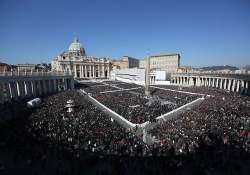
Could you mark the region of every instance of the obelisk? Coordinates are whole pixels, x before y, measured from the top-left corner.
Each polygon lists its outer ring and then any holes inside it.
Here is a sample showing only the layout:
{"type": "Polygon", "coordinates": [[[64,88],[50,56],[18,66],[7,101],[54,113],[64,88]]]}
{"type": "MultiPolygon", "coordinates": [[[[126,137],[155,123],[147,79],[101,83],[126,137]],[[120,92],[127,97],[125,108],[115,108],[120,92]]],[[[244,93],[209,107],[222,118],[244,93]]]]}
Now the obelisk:
{"type": "Polygon", "coordinates": [[[150,56],[148,55],[146,60],[145,75],[145,95],[148,96],[150,95],[149,87],[150,81],[150,75],[149,77],[150,71],[150,56]]]}

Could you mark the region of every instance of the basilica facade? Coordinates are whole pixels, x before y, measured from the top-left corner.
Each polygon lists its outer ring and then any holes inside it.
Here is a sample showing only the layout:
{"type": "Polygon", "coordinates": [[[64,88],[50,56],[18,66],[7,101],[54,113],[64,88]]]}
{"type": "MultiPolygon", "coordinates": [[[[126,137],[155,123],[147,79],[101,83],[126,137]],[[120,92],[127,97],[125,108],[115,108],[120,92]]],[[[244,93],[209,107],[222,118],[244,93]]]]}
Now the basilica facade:
{"type": "Polygon", "coordinates": [[[104,57],[102,58],[98,58],[90,56],[87,56],[85,50],[82,46],[82,45],[76,37],[69,47],[68,50],[63,52],[55,58],[52,62],[52,70],[55,71],[60,71],[69,72],[73,74],[75,79],[89,79],[104,78],[108,78],[110,77],[110,73],[112,66],[112,64],[110,60],[104,57]]]}

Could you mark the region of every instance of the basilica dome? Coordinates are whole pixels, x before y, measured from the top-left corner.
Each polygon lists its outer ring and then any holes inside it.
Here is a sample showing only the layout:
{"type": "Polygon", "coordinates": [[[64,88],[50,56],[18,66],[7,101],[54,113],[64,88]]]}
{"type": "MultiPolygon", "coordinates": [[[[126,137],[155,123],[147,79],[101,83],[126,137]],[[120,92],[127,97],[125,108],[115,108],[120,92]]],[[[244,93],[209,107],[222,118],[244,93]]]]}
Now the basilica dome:
{"type": "Polygon", "coordinates": [[[79,56],[85,56],[85,51],[83,47],[82,46],[82,45],[76,37],[70,45],[68,50],[70,54],[71,53],[75,54],[79,56]]]}

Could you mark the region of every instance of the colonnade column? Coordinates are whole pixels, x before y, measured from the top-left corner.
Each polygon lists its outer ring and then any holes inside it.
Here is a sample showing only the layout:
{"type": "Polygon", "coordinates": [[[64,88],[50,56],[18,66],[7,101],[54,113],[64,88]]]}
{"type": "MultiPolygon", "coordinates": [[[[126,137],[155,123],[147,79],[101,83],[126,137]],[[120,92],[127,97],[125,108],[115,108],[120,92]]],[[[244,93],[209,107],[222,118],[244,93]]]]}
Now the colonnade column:
{"type": "Polygon", "coordinates": [[[239,92],[240,88],[240,82],[241,81],[237,80],[236,88],[236,92],[239,92]]]}
{"type": "Polygon", "coordinates": [[[56,92],[60,91],[59,90],[59,80],[57,79],[55,80],[56,86],[56,92]]]}
{"type": "Polygon", "coordinates": [[[3,103],[4,101],[4,95],[3,90],[4,92],[4,87],[3,83],[0,82],[0,103],[3,103]]]}
{"type": "Polygon", "coordinates": [[[38,93],[37,92],[36,81],[31,81],[31,88],[32,94],[36,97],[38,93]]]}
{"type": "Polygon", "coordinates": [[[249,86],[249,82],[247,81],[246,81],[244,94],[249,95],[249,88],[248,90],[249,86]]]}
{"type": "Polygon", "coordinates": [[[230,91],[231,90],[232,80],[233,79],[228,79],[229,83],[228,81],[228,85],[227,89],[230,91]]]}
{"type": "Polygon", "coordinates": [[[5,93],[6,97],[5,100],[9,101],[11,98],[11,94],[10,83],[8,82],[3,84],[5,91],[6,95],[5,93]]]}
{"type": "Polygon", "coordinates": [[[193,77],[190,77],[189,84],[189,85],[194,86],[194,84],[193,77]]]}
{"type": "Polygon", "coordinates": [[[46,83],[46,80],[42,80],[43,94],[46,95],[48,91],[46,83]]]}
{"type": "Polygon", "coordinates": [[[18,88],[18,96],[21,98],[25,97],[25,92],[24,85],[24,81],[19,81],[17,82],[18,88]]]}
{"type": "Polygon", "coordinates": [[[67,84],[67,79],[63,78],[63,84],[64,90],[67,90],[68,89],[67,84]]]}
{"type": "Polygon", "coordinates": [[[25,81],[25,96],[29,97],[32,96],[32,91],[31,82],[29,81],[25,81]]]}
{"type": "Polygon", "coordinates": [[[234,78],[232,81],[232,89],[230,89],[234,92],[235,91],[236,81],[234,78]]]}
{"type": "Polygon", "coordinates": [[[200,86],[200,77],[196,77],[196,85],[199,86],[200,86]]]}
{"type": "Polygon", "coordinates": [[[245,88],[244,86],[245,84],[244,80],[241,80],[241,81],[240,85],[241,83],[240,88],[240,93],[242,93],[243,95],[245,88]]]}
{"type": "Polygon", "coordinates": [[[214,87],[216,88],[217,87],[217,83],[218,79],[214,78],[214,87]]]}
{"type": "Polygon", "coordinates": [[[49,93],[53,93],[54,89],[54,86],[53,88],[54,84],[52,80],[49,80],[49,93]]]}
{"type": "Polygon", "coordinates": [[[223,83],[223,79],[220,79],[220,89],[222,89],[223,83]]]}
{"type": "Polygon", "coordinates": [[[227,79],[224,79],[223,89],[226,89],[227,83],[227,79]]]}
{"type": "Polygon", "coordinates": [[[10,85],[11,98],[17,99],[18,95],[16,82],[10,82],[9,86],[10,85]]]}

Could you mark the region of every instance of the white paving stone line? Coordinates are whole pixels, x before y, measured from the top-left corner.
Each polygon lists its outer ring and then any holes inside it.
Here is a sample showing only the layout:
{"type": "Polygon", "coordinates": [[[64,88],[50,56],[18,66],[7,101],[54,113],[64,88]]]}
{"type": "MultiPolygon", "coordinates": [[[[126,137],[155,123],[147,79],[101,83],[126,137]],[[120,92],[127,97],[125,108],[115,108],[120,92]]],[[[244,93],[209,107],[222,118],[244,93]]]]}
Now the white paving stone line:
{"type": "Polygon", "coordinates": [[[137,88],[124,89],[116,90],[108,91],[100,92],[101,94],[108,93],[117,92],[124,91],[128,91],[142,88],[140,87],[135,87],[137,88]]]}
{"type": "Polygon", "coordinates": [[[119,87],[118,87],[114,85],[112,85],[102,82],[104,85],[108,85],[108,86],[116,88],[122,90],[120,89],[124,89],[119,87]]]}
{"type": "Polygon", "coordinates": [[[103,85],[94,85],[90,87],[98,87],[107,86],[109,86],[105,84],[103,85]]]}
{"type": "Polygon", "coordinates": [[[149,86],[157,89],[162,89],[163,90],[176,92],[188,94],[193,95],[207,96],[209,97],[212,95],[206,94],[196,93],[185,91],[174,90],[172,89],[163,88],[155,86],[149,86]]]}
{"type": "Polygon", "coordinates": [[[181,113],[183,113],[188,110],[193,108],[193,107],[198,105],[204,100],[206,99],[202,97],[203,98],[199,98],[178,108],[171,111],[156,118],[157,121],[155,123],[151,123],[148,121],[140,125],[141,127],[147,129],[145,130],[150,130],[154,128],[161,123],[165,122],[169,120],[178,118],[181,113]]]}
{"type": "Polygon", "coordinates": [[[123,117],[112,110],[101,103],[91,96],[87,94],[84,90],[81,89],[80,91],[84,94],[87,95],[88,99],[96,106],[100,109],[102,110],[112,118],[118,122],[119,124],[125,128],[130,129],[135,127],[137,125],[127,120],[123,117]]]}

